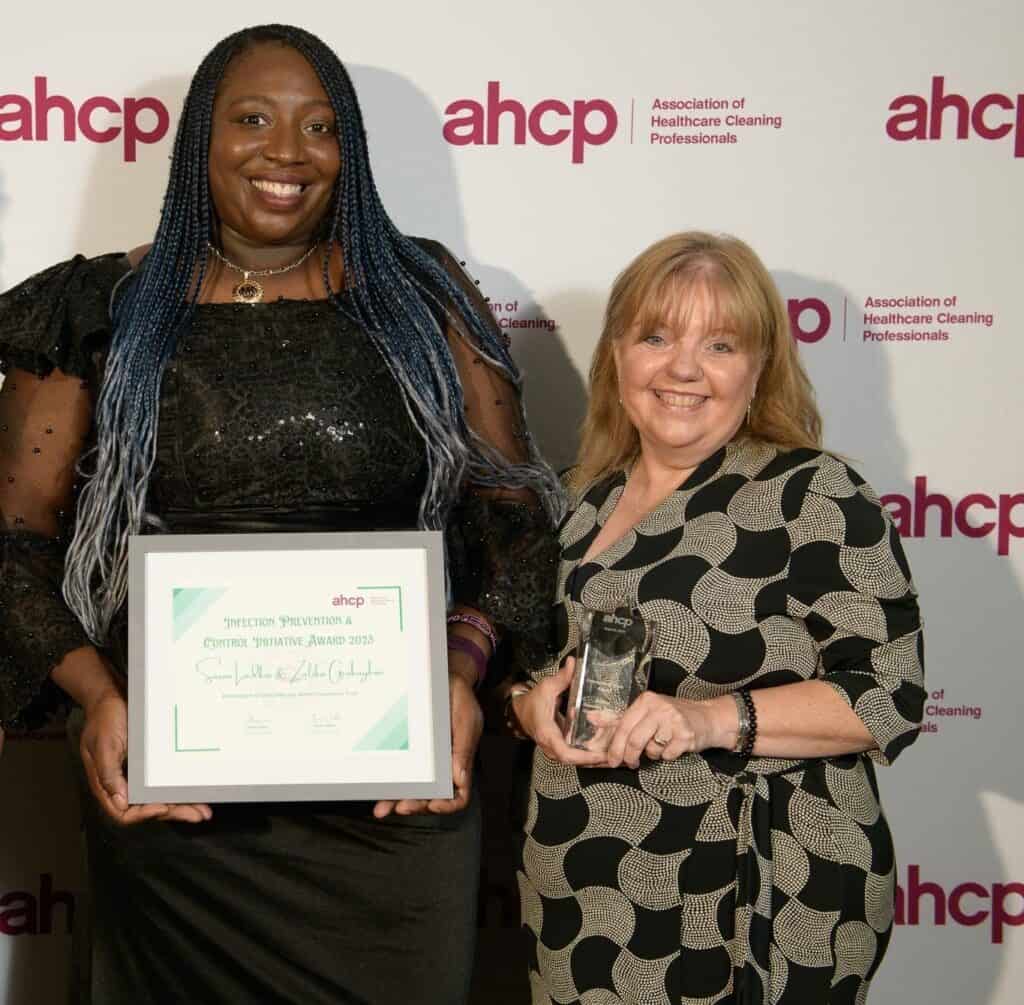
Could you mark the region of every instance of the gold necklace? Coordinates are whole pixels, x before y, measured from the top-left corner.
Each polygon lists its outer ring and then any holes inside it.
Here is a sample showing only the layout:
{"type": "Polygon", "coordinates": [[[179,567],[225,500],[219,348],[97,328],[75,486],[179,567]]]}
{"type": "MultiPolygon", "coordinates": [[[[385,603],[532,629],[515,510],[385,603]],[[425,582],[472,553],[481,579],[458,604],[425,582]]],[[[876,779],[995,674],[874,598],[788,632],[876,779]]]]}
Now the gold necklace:
{"type": "Polygon", "coordinates": [[[264,289],[257,279],[286,273],[295,269],[301,265],[310,257],[317,246],[316,242],[294,263],[281,267],[258,270],[246,269],[228,260],[216,246],[208,241],[208,247],[221,262],[229,268],[241,273],[244,278],[231,290],[234,302],[254,305],[262,301],[264,294],[264,289]]]}

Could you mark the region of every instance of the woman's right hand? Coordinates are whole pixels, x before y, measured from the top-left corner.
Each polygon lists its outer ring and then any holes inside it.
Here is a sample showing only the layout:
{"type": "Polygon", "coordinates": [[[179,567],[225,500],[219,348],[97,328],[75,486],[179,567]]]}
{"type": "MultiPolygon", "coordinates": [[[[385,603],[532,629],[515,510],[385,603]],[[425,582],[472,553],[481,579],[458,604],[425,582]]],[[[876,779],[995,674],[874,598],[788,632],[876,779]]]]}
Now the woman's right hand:
{"type": "Polygon", "coordinates": [[[604,762],[604,753],[581,750],[569,746],[564,739],[565,723],[558,711],[561,696],[570,687],[575,663],[574,657],[569,657],[557,673],[541,680],[532,689],[512,698],[512,710],[521,729],[532,738],[540,750],[551,760],[572,766],[594,766],[604,762]]]}
{"type": "Polygon", "coordinates": [[[127,780],[124,769],[127,753],[127,704],[119,690],[112,688],[104,691],[84,707],[85,719],[80,742],[80,749],[87,783],[102,810],[115,824],[128,826],[150,820],[177,821],[199,823],[210,819],[213,810],[205,804],[129,804],[127,780]]]}

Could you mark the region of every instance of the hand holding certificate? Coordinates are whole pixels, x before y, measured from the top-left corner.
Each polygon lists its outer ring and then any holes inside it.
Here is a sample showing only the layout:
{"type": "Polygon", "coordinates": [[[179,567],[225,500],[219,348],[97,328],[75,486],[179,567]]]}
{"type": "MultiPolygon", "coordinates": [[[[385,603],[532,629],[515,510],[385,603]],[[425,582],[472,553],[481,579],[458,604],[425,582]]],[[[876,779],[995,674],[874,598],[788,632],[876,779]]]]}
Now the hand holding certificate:
{"type": "Polygon", "coordinates": [[[131,558],[130,711],[129,791],[133,802],[209,802],[283,800],[451,798],[452,790],[441,536],[431,531],[349,534],[150,536],[134,539],[131,558]]]}

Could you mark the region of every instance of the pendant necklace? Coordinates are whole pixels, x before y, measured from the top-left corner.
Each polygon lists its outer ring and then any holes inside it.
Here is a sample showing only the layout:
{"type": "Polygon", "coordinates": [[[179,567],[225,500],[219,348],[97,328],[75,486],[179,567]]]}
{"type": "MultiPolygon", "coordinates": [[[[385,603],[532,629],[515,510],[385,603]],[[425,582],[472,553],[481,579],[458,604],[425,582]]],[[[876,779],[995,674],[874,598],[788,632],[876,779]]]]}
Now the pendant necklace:
{"type": "Polygon", "coordinates": [[[228,260],[216,246],[208,241],[208,247],[225,266],[242,274],[242,278],[232,291],[233,302],[254,305],[263,300],[264,289],[257,279],[287,273],[299,267],[310,257],[317,246],[316,242],[296,261],[286,266],[257,270],[246,269],[228,260]]]}

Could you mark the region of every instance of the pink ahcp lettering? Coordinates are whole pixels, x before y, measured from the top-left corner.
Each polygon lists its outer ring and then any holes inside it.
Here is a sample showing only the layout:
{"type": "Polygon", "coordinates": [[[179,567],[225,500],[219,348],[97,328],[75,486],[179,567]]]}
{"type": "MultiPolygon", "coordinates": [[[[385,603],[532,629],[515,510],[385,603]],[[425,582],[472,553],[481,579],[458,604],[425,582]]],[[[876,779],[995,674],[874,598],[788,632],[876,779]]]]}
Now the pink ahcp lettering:
{"type": "Polygon", "coordinates": [[[982,140],[998,141],[1012,134],[1014,158],[1024,157],[1024,94],[1010,95],[993,92],[983,95],[972,104],[962,95],[946,91],[945,76],[933,76],[930,96],[907,94],[895,97],[888,107],[893,113],[886,122],[886,132],[891,139],[898,141],[939,140],[952,129],[957,140],[968,140],[972,132],[982,140]]]}
{"type": "Polygon", "coordinates": [[[502,97],[500,81],[489,81],[487,87],[486,104],[466,97],[452,102],[444,109],[448,118],[442,129],[443,138],[454,146],[478,145],[494,146],[502,143],[502,134],[511,130],[511,144],[526,145],[529,139],[543,146],[557,146],[569,140],[572,164],[583,164],[586,147],[603,145],[611,140],[618,128],[618,115],[613,105],[605,99],[574,100],[571,104],[551,98],[541,100],[529,110],[518,100],[502,97]]]}
{"type": "MultiPolygon", "coordinates": [[[[908,538],[920,538],[935,530],[934,520],[938,520],[938,537],[951,538],[955,531],[967,538],[982,538],[996,532],[996,554],[1004,557],[1009,554],[1010,539],[1024,537],[1024,523],[1018,523],[1016,510],[1024,505],[1024,493],[1002,493],[995,497],[982,493],[970,493],[955,502],[948,496],[928,491],[927,476],[915,476],[913,498],[895,492],[881,496],[881,501],[888,509],[901,536],[908,538]]],[[[1024,510],[1019,516],[1024,519],[1024,510]]]]}
{"type": "Polygon", "coordinates": [[[789,298],[787,304],[792,335],[797,341],[805,343],[816,343],[827,335],[831,326],[831,311],[825,302],[815,296],[806,298],[789,298]]]}
{"type": "Polygon", "coordinates": [[[1024,882],[993,883],[990,889],[978,882],[963,882],[953,887],[948,893],[938,882],[921,881],[919,865],[909,865],[906,885],[896,885],[895,924],[913,926],[927,923],[929,917],[935,926],[946,926],[947,916],[957,925],[972,927],[990,921],[990,940],[994,945],[1003,943],[1005,926],[1015,927],[1024,924],[1024,882]],[[922,901],[929,898],[931,910],[922,912],[922,901]],[[1012,900],[1016,901],[1017,911],[1011,911],[1008,903],[1012,900]]]}
{"type": "Polygon", "coordinates": [[[337,607],[340,606],[353,606],[357,608],[364,606],[366,602],[366,598],[362,596],[348,596],[341,594],[332,598],[332,605],[337,607]]]}
{"type": "Polygon", "coordinates": [[[136,162],[138,145],[156,143],[166,135],[170,124],[169,112],[164,104],[155,97],[123,98],[123,106],[111,97],[97,96],[85,99],[76,110],[73,101],[64,95],[49,93],[48,77],[35,76],[33,96],[12,93],[0,95],[0,141],[25,141],[48,142],[51,126],[55,124],[54,139],[58,134],[66,142],[76,142],[78,132],[89,142],[104,144],[122,137],[123,159],[127,162],[136,162]],[[97,125],[97,113],[107,116],[109,124],[103,127],[97,125]],[[122,116],[121,123],[117,123],[116,116],[122,116]]]}
{"type": "Polygon", "coordinates": [[[53,934],[56,908],[63,908],[63,933],[69,936],[72,932],[75,903],[73,894],[55,889],[52,874],[43,872],[39,877],[38,891],[14,890],[0,894],[0,934],[5,936],[53,934]]]}

